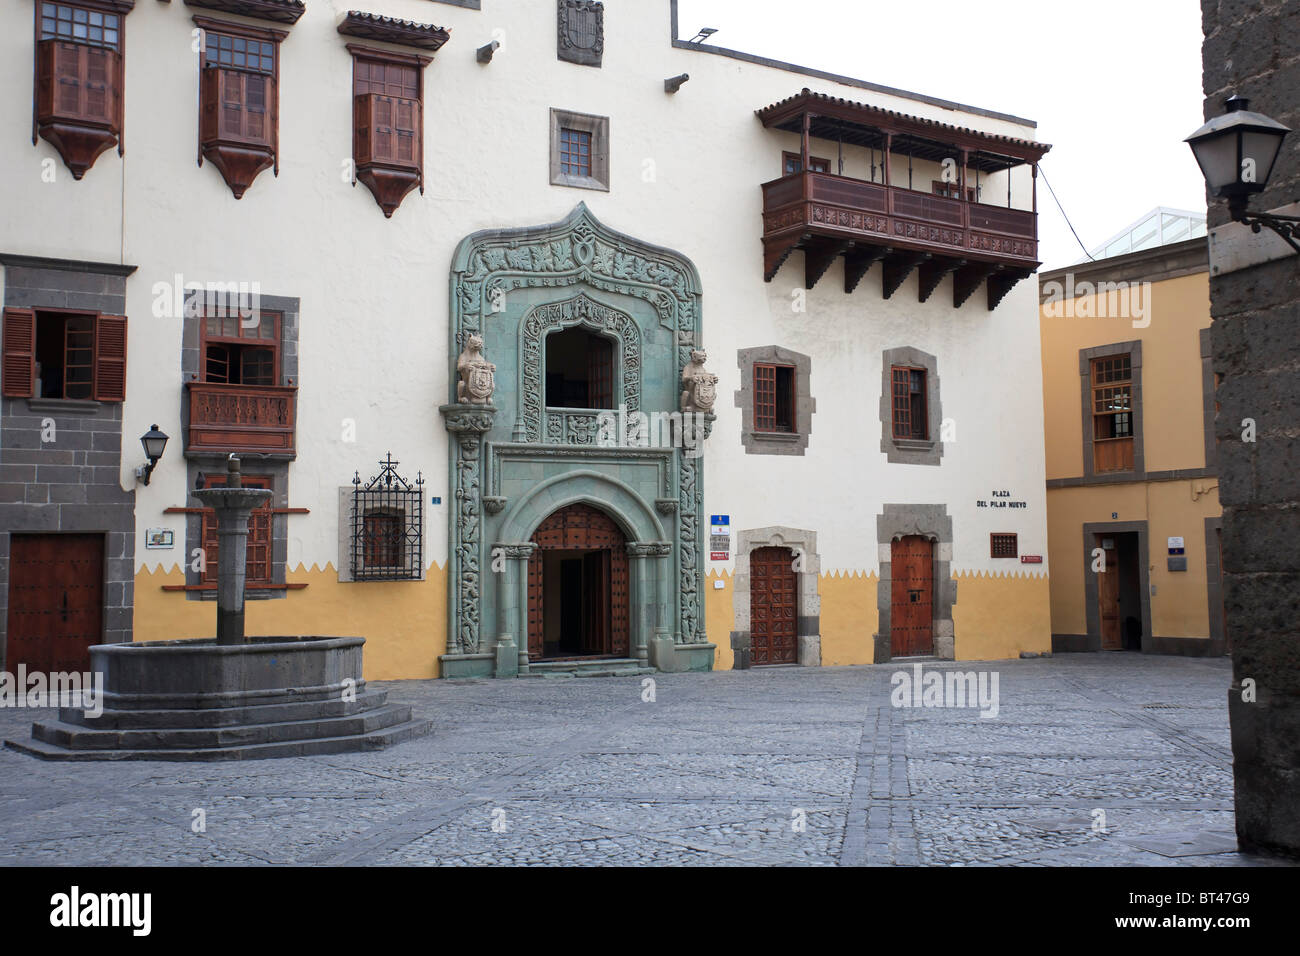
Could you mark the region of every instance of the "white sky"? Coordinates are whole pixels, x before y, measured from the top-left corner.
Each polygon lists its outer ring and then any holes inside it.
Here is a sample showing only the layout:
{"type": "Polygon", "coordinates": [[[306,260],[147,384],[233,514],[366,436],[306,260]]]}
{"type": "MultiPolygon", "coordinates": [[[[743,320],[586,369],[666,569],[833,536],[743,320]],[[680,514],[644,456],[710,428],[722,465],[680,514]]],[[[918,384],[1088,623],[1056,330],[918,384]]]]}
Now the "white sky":
{"type": "MultiPolygon", "coordinates": [[[[679,0],[679,34],[686,40],[704,25],[719,29],[710,43],[1034,120],[1038,123],[1036,138],[1054,146],[1040,165],[1086,248],[1095,247],[1158,205],[1204,212],[1205,183],[1183,139],[1202,124],[1200,5],[1196,0],[1002,0],[987,4],[934,0],[886,3],[867,0],[679,0]]],[[[1084,256],[1040,178],[1038,195],[1040,254],[1045,269],[1070,264],[1084,256]]],[[[792,73],[789,93],[796,93],[805,80],[792,73]]]]}

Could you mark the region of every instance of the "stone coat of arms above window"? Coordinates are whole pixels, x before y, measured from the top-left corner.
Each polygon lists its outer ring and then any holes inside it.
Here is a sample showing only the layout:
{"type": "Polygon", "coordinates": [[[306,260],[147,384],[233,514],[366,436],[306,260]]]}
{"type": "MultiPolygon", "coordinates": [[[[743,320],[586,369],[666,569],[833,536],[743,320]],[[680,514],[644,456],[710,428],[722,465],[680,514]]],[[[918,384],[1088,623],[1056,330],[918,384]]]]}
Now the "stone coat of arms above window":
{"type": "Polygon", "coordinates": [[[603,3],[592,0],[557,0],[558,29],[557,48],[557,59],[582,65],[601,67],[604,47],[603,3]]]}
{"type": "Polygon", "coordinates": [[[689,363],[684,367],[681,378],[683,389],[681,396],[681,412],[686,413],[697,412],[707,414],[712,412],[716,401],[718,376],[707,371],[703,365],[707,360],[707,353],[701,349],[691,350],[689,363]]]}

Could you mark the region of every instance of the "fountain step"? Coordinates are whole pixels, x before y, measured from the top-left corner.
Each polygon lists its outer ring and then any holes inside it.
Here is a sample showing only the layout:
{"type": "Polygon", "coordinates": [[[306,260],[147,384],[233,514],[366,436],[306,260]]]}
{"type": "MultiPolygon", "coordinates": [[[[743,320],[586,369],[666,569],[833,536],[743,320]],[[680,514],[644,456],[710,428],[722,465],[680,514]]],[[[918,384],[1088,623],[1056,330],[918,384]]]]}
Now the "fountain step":
{"type": "Polygon", "coordinates": [[[356,733],[209,747],[182,747],[162,749],[132,749],[128,748],[79,750],[65,748],[36,737],[28,741],[4,741],[8,748],[43,759],[68,761],[107,760],[214,761],[260,759],[303,756],[384,749],[428,734],[432,728],[432,721],[425,719],[411,719],[409,708],[393,708],[404,713],[405,720],[356,733]]]}
{"type": "Polygon", "coordinates": [[[363,735],[411,720],[411,708],[403,705],[387,705],[361,714],[272,723],[206,728],[163,728],[118,730],[90,728],[57,720],[33,724],[32,733],[35,740],[70,750],[190,750],[276,743],[321,738],[363,735]]]}
{"type": "Polygon", "coordinates": [[[366,691],[357,694],[356,701],[346,701],[340,698],[236,707],[174,710],[166,709],[144,709],[138,710],[105,708],[100,717],[90,717],[78,708],[59,708],[59,722],[97,730],[195,729],[283,723],[291,721],[356,715],[383,706],[387,699],[387,691],[366,691]]]}

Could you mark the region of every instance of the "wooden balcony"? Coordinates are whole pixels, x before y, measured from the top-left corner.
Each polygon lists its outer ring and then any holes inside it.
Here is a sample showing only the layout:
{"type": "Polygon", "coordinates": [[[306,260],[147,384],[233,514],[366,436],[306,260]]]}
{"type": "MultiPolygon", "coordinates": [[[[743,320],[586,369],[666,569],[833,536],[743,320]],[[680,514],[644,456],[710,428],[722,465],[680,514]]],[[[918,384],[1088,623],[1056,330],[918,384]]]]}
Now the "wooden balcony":
{"type": "Polygon", "coordinates": [[[1038,268],[1035,212],[971,202],[819,172],[800,172],[763,184],[765,280],[770,281],[795,249],[805,250],[805,287],[811,290],[839,256],[844,256],[845,293],[853,291],[876,260],[881,262],[883,297],[890,298],[914,270],[920,271],[919,300],[925,302],[946,275],[953,275],[953,307],[960,307],[983,282],[987,284],[990,311],[1014,284],[1038,268]]]}
{"type": "Polygon", "coordinates": [[[186,451],[191,454],[268,453],[278,457],[295,457],[296,387],[231,385],[191,382],[187,384],[189,402],[189,423],[187,434],[186,451]]]}

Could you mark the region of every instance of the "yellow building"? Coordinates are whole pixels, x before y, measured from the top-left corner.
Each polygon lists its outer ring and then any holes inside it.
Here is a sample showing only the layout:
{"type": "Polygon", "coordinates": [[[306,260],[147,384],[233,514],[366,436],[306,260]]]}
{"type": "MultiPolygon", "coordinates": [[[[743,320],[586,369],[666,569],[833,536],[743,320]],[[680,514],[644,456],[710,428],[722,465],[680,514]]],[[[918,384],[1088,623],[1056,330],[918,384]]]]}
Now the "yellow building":
{"type": "Polygon", "coordinates": [[[1206,240],[1203,236],[1040,274],[1040,319],[1043,371],[1052,639],[1053,651],[1118,650],[1217,656],[1226,652],[1220,574],[1220,514],[1214,440],[1214,379],[1210,363],[1210,310],[1206,240]]]}

